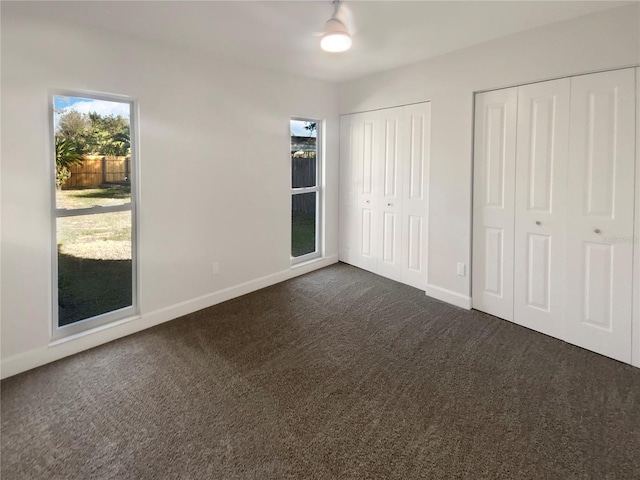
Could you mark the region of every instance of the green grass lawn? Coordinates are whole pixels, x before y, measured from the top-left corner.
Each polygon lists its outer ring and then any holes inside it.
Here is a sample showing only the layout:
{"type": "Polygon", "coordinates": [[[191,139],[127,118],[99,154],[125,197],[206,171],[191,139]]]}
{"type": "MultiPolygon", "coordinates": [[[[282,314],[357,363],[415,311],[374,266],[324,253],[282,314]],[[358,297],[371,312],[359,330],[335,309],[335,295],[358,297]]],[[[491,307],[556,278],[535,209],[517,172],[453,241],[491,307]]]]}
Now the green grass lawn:
{"type": "Polygon", "coordinates": [[[95,205],[104,206],[119,205],[130,201],[131,197],[131,193],[130,186],[115,185],[102,188],[88,188],[68,190],[56,190],[56,204],[57,208],[87,208],[95,205]]]}
{"type": "MultiPolygon", "coordinates": [[[[64,325],[122,308],[132,304],[132,267],[131,212],[125,211],[87,215],[82,215],[57,218],[59,325],[64,325]]],[[[127,187],[115,187],[75,190],[63,190],[57,192],[57,208],[84,208],[96,205],[104,206],[121,204],[130,199],[130,193],[127,187]]]]}
{"type": "Polygon", "coordinates": [[[315,215],[311,214],[292,213],[292,220],[291,256],[295,257],[314,252],[316,249],[315,240],[316,242],[316,228],[315,215]]]}

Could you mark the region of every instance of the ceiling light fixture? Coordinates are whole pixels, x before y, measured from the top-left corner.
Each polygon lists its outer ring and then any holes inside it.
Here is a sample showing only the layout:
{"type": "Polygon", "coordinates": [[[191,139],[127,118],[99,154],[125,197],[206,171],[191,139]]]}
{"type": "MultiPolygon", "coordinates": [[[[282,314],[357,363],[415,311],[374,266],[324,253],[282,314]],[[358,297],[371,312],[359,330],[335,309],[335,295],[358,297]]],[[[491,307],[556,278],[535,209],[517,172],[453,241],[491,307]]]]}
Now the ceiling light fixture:
{"type": "Polygon", "coordinates": [[[352,40],[347,28],[344,23],[337,18],[337,14],[342,0],[333,0],[334,10],[332,17],[326,22],[325,29],[320,44],[322,49],[329,52],[342,52],[348,50],[352,44],[352,40]]]}

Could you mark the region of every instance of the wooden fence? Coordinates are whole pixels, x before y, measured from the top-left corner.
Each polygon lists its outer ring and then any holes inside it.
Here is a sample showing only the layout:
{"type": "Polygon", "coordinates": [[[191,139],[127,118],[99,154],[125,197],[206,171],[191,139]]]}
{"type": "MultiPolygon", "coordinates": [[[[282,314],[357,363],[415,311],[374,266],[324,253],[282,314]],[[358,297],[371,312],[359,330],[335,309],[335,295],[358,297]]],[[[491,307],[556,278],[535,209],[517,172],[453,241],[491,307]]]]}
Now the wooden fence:
{"type": "Polygon", "coordinates": [[[129,184],[131,176],[130,157],[107,156],[85,155],[82,163],[70,167],[71,176],[62,187],[64,189],[70,189],[86,187],[97,187],[104,184],[129,184]]]}
{"type": "MultiPolygon", "coordinates": [[[[317,182],[316,161],[315,152],[308,151],[301,155],[291,156],[292,166],[291,170],[292,174],[292,187],[297,188],[315,186],[317,182]]],[[[294,195],[292,201],[292,213],[307,215],[316,213],[316,193],[303,194],[294,195]]]]}

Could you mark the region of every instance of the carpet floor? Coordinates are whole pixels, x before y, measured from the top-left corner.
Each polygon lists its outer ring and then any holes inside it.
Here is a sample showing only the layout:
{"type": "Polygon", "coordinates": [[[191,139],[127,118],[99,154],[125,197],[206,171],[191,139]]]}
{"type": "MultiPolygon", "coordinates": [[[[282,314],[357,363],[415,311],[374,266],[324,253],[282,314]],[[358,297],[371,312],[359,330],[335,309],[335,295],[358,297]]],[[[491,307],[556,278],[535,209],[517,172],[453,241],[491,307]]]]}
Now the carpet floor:
{"type": "Polygon", "coordinates": [[[338,264],[212,307],[2,381],[1,479],[460,479],[640,479],[640,370],[479,312],[463,310],[425,296],[423,292],[344,264],[338,264]]]}

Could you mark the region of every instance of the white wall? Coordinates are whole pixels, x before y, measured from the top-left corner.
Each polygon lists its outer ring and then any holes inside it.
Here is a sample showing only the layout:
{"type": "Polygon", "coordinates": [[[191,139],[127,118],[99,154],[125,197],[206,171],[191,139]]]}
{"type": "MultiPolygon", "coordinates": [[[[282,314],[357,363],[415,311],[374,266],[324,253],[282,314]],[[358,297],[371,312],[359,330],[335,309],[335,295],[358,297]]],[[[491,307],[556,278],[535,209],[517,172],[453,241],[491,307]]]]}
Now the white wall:
{"type": "Polygon", "coordinates": [[[315,267],[337,261],[338,141],[337,94],[333,84],[225,63],[206,55],[143,42],[136,39],[56,25],[23,15],[17,5],[2,4],[2,197],[2,326],[2,372],[4,376],[59,358],[310,269],[290,270],[290,197],[289,120],[292,115],[326,119],[326,260],[315,267]],[[128,95],[139,99],[141,205],[140,218],[141,318],[50,347],[52,234],[50,226],[51,197],[48,143],[48,97],[51,87],[128,95]],[[211,276],[211,263],[220,261],[220,276],[211,276]]]}
{"type": "Polygon", "coordinates": [[[343,83],[339,88],[340,113],[344,114],[423,101],[432,100],[432,134],[430,178],[430,201],[428,259],[428,294],[462,306],[470,306],[470,278],[456,276],[456,262],[463,262],[469,267],[471,255],[471,210],[473,110],[473,92],[582,73],[640,64],[640,6],[635,4],[517,34],[406,67],[343,83]]]}

